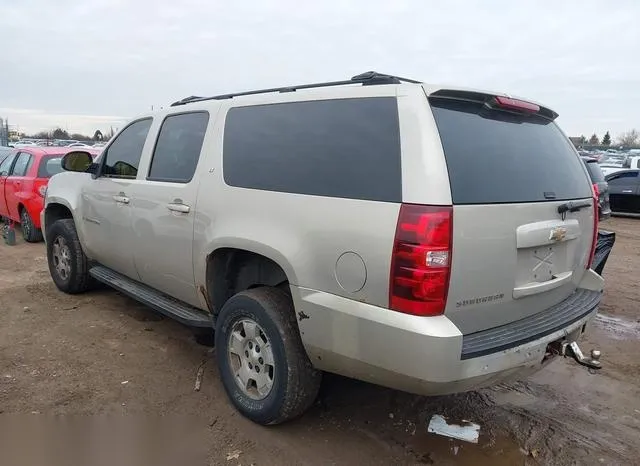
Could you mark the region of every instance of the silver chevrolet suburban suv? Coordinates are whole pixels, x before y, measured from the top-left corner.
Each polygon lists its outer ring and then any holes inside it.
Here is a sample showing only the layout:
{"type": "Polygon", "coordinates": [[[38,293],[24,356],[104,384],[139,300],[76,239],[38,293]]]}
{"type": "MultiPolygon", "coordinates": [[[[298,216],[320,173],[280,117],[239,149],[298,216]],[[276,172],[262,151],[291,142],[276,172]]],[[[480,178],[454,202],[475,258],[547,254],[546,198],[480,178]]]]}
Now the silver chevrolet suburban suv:
{"type": "Polygon", "coordinates": [[[552,357],[554,345],[574,343],[597,312],[604,281],[590,269],[597,229],[594,195],[585,166],[555,122],[557,113],[544,106],[502,94],[433,85],[369,71],[348,80],[205,97],[190,97],[128,123],[110,142],[97,161],[84,152],[69,153],[62,162],[66,171],[51,178],[42,215],[50,273],[60,291],[80,294],[100,281],[183,323],[214,335],[220,376],[231,401],[243,415],[261,424],[277,424],[301,414],[315,401],[323,370],[414,393],[429,395],[454,393],[526,376],[552,357]]]}

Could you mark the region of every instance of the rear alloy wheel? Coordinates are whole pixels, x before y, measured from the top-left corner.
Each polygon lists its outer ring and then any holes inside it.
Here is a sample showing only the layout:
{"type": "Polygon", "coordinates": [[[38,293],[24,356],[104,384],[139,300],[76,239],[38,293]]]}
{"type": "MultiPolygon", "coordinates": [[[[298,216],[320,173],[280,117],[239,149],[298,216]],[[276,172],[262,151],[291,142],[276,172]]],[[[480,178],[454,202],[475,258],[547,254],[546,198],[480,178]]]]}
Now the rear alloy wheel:
{"type": "Polygon", "coordinates": [[[22,232],[24,240],[31,243],[38,242],[42,241],[43,237],[41,230],[36,228],[26,208],[22,208],[20,215],[21,225],[22,232]]]}
{"type": "Polygon", "coordinates": [[[316,399],[321,381],[321,372],[314,369],[303,347],[291,299],[288,294],[277,288],[261,287],[241,292],[229,299],[222,308],[216,322],[215,341],[217,362],[224,387],[231,401],[241,414],[255,422],[266,425],[278,424],[294,418],[304,413],[316,399]]]}

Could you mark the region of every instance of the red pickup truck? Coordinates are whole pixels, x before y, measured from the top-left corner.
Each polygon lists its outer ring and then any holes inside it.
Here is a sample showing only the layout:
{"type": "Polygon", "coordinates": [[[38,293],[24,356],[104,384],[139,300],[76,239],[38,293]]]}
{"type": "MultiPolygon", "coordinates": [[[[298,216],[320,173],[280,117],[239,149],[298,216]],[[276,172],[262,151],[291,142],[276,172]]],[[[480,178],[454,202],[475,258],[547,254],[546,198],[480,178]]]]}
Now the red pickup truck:
{"type": "MultiPolygon", "coordinates": [[[[40,228],[40,213],[43,207],[47,184],[50,177],[62,171],[61,158],[65,153],[78,149],[71,147],[44,147],[34,146],[15,149],[12,153],[0,161],[0,217],[16,222],[21,224],[24,239],[28,242],[42,241],[42,234],[40,228]]],[[[99,151],[87,150],[95,155],[99,151]]]]}

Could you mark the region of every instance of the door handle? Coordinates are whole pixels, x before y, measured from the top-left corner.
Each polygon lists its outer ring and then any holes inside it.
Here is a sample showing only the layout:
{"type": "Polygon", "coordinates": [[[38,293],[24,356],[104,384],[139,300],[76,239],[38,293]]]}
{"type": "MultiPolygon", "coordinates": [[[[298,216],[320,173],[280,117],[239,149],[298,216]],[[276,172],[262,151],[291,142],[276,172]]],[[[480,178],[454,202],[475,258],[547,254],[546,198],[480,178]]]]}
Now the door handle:
{"type": "Polygon", "coordinates": [[[124,193],[120,193],[119,195],[114,195],[113,198],[115,202],[123,204],[129,204],[130,200],[129,198],[124,195],[124,193]]]}
{"type": "Polygon", "coordinates": [[[633,190],[622,190],[622,193],[633,193],[633,190]]]}
{"type": "Polygon", "coordinates": [[[167,204],[167,207],[170,211],[182,213],[189,213],[190,211],[190,206],[184,204],[174,203],[171,203],[167,204]]]}

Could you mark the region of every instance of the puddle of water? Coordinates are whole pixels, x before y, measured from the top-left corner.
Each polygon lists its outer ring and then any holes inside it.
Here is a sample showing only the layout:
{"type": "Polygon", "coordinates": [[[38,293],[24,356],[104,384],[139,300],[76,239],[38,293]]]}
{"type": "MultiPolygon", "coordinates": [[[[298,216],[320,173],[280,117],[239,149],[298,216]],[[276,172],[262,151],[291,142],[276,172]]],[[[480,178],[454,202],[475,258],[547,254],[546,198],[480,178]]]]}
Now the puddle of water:
{"type": "Polygon", "coordinates": [[[502,436],[495,438],[490,441],[481,434],[480,443],[474,444],[429,433],[414,443],[414,451],[429,451],[429,456],[434,464],[449,464],[454,463],[459,466],[476,466],[480,464],[490,464],[494,466],[521,464],[527,456],[513,440],[502,436]]]}
{"type": "Polygon", "coordinates": [[[603,314],[597,314],[594,323],[610,333],[612,337],[618,340],[640,340],[640,323],[617,317],[610,316],[603,314]]]}

